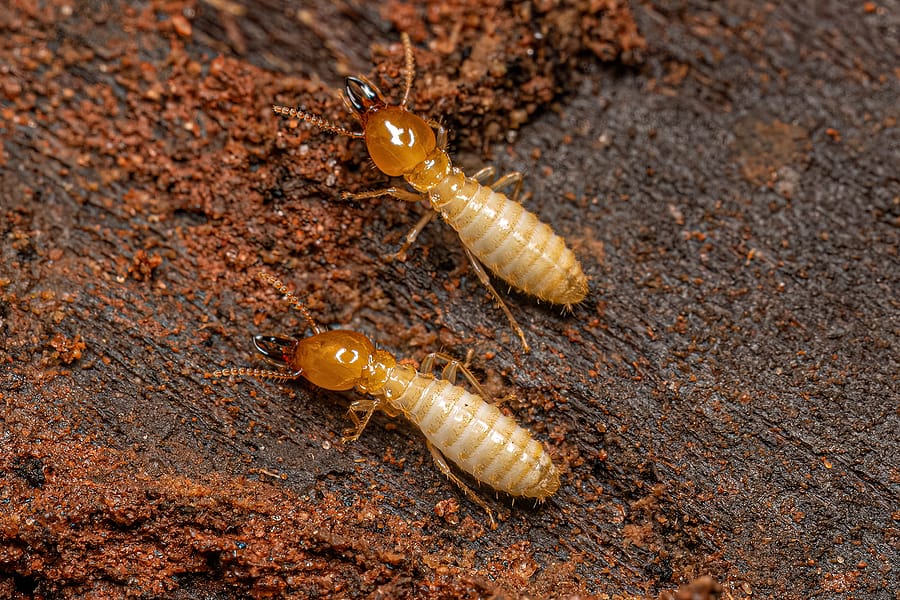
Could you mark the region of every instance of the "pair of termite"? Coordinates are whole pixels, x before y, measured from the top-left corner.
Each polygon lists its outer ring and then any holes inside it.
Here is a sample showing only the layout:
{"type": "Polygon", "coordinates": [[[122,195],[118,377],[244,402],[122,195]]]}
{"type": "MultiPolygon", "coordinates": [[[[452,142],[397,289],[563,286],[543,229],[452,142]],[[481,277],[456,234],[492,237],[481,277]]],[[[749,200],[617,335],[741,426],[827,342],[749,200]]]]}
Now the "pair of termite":
{"type": "MultiPolygon", "coordinates": [[[[242,376],[262,379],[291,380],[301,377],[324,389],[336,391],[355,390],[372,398],[353,401],[348,412],[355,426],[343,440],[357,440],[377,409],[393,417],[401,414],[421,429],[438,468],[489,514],[492,528],[496,526],[490,507],[453,472],[447,460],[479,481],[512,496],[545,500],[559,489],[559,473],[544,446],[491,403],[466,364],[442,353],[432,353],[421,363],[421,371],[397,363],[394,355],[379,349],[362,333],[344,330],[322,331],[299,300],[277,279],[263,272],[259,276],[282,292],[306,320],[313,334],[307,337],[255,336],[255,347],[277,370],[230,368],[209,374],[214,377],[242,376]],[[473,393],[454,383],[460,372],[472,387],[473,393]],[[430,373],[438,361],[445,363],[440,379],[430,373]]],[[[495,172],[490,166],[470,178],[452,164],[446,151],[447,132],[439,123],[418,117],[406,108],[414,74],[414,56],[409,36],[402,34],[405,56],[405,89],[400,105],[389,105],[375,84],[362,77],[347,77],[344,100],[347,107],[359,120],[364,131],[356,132],[299,109],[274,106],[275,113],[296,118],[336,134],[364,139],[372,161],[385,175],[403,178],[415,192],[394,187],[360,194],[344,194],[351,198],[370,198],[389,195],[407,201],[427,201],[432,209],[413,227],[397,255],[401,256],[437,212],[456,230],[479,279],[494,296],[528,352],[524,333],[490,281],[483,265],[514,288],[567,308],[584,300],[588,283],[579,263],[562,238],[516,201],[523,176],[516,171],[487,184],[495,172]],[[511,199],[498,190],[514,184],[515,190],[511,199]]]]}

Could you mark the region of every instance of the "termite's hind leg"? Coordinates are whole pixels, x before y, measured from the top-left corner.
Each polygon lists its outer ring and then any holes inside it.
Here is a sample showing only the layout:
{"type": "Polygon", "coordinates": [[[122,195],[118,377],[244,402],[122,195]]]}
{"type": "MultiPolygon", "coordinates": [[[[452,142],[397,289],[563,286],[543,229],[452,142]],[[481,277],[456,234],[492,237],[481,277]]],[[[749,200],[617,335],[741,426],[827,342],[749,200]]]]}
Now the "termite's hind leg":
{"type": "Polygon", "coordinates": [[[457,372],[458,368],[471,384],[479,389],[479,394],[484,397],[476,378],[468,369],[475,351],[470,347],[466,353],[465,359],[461,362],[448,354],[442,353],[433,353],[434,356],[443,360],[447,363],[442,371],[442,378],[455,384],[457,372]]]}
{"type": "Polygon", "coordinates": [[[526,353],[530,353],[530,348],[527,342],[523,331],[519,325],[506,304],[490,282],[489,276],[484,268],[477,259],[467,247],[463,245],[465,252],[471,263],[480,281],[488,290],[497,302],[509,321],[510,325],[519,337],[526,353]]]}
{"type": "Polygon", "coordinates": [[[493,179],[496,173],[496,168],[490,164],[489,166],[484,167],[472,175],[471,178],[483,186],[492,187],[490,183],[493,179]]]}
{"type": "Polygon", "coordinates": [[[448,354],[437,352],[428,354],[421,364],[421,370],[426,373],[432,370],[436,360],[440,360],[446,363],[441,373],[441,378],[455,385],[456,381],[457,371],[461,372],[466,379],[478,395],[488,403],[492,403],[485,391],[474,375],[468,368],[473,352],[471,348],[467,353],[465,361],[461,362],[448,354]]]}
{"type": "Polygon", "coordinates": [[[512,201],[517,201],[522,189],[523,176],[522,172],[514,171],[502,176],[488,186],[497,192],[510,185],[514,185],[515,186],[512,193],[509,197],[512,201]]]}
{"type": "Polygon", "coordinates": [[[493,191],[498,192],[511,185],[515,186],[509,198],[516,202],[522,190],[523,175],[520,171],[515,171],[508,173],[495,180],[496,168],[489,165],[476,172],[471,178],[484,186],[491,188],[493,191]]]}
{"type": "MultiPolygon", "coordinates": [[[[452,383],[455,383],[455,368],[448,374],[448,368],[452,365],[459,365],[460,361],[454,357],[446,353],[438,352],[433,352],[426,355],[421,364],[421,370],[424,372],[431,372],[437,359],[443,360],[447,363],[442,374],[442,378],[446,379],[452,383]]],[[[470,364],[474,351],[470,347],[467,351],[465,360],[460,364],[467,368],[470,364]]]]}
{"type": "Polygon", "coordinates": [[[490,397],[478,381],[474,374],[468,369],[474,351],[470,348],[467,352],[465,360],[461,363],[456,359],[449,355],[444,353],[431,353],[422,361],[422,370],[426,372],[430,371],[433,367],[435,359],[440,359],[448,362],[442,371],[441,378],[455,385],[457,370],[459,370],[475,390],[477,394],[481,396],[483,400],[489,404],[500,405],[508,400],[515,398],[514,391],[499,399],[494,399],[490,397]]]}
{"type": "Polygon", "coordinates": [[[446,476],[458,486],[465,494],[469,499],[479,505],[489,516],[491,529],[495,530],[497,525],[492,512],[487,503],[483,500],[457,476],[453,473],[441,451],[429,441],[425,441],[440,472],[446,476]]]}

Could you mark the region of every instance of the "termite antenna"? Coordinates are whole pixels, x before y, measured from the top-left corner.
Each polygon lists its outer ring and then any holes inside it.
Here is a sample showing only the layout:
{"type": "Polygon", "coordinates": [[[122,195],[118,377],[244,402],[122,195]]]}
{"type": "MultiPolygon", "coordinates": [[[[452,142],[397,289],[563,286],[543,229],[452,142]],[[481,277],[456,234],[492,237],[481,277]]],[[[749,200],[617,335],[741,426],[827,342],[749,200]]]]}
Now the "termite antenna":
{"type": "MultiPolygon", "coordinates": [[[[298,310],[304,317],[314,334],[318,334],[322,332],[308,310],[281,280],[261,270],[258,275],[260,279],[276,288],[279,292],[283,294],[294,309],[298,310]]],[[[295,375],[287,375],[287,378],[294,378],[300,374],[295,375]]]]}
{"type": "Polygon", "coordinates": [[[299,109],[276,105],[273,105],[273,111],[278,114],[285,116],[302,120],[307,122],[316,127],[330,132],[339,135],[355,138],[360,138],[364,137],[364,133],[360,132],[355,132],[340,126],[322,117],[299,109]]]}
{"type": "Polygon", "coordinates": [[[296,379],[301,375],[302,371],[291,372],[268,370],[249,368],[227,368],[211,372],[204,372],[204,378],[225,378],[235,376],[245,378],[251,378],[263,380],[273,380],[286,381],[296,379]]]}
{"type": "Polygon", "coordinates": [[[415,62],[412,45],[408,33],[402,31],[401,37],[404,48],[405,56],[405,88],[403,97],[400,105],[401,109],[406,107],[409,97],[415,73],[415,62]]]}

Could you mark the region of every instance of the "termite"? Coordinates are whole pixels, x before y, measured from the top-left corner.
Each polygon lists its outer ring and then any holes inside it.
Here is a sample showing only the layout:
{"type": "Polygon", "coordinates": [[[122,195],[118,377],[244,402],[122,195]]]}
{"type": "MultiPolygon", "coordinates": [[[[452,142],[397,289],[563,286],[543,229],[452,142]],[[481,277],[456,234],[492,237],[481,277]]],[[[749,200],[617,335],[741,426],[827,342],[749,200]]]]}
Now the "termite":
{"type": "Polygon", "coordinates": [[[316,386],[333,391],[355,391],[369,398],[353,400],[348,412],[354,427],[345,431],[344,441],[357,441],[377,409],[392,417],[402,415],[421,430],[438,469],[462,489],[464,494],[487,512],[493,529],[497,525],[489,506],[451,470],[448,460],[480,482],[514,497],[524,497],[542,501],[554,494],[560,486],[559,474],[547,449],[513,419],[501,413],[496,404],[484,400],[487,396],[467,366],[447,354],[431,353],[422,361],[420,370],[401,364],[387,350],[379,349],[364,334],[349,330],[322,330],[302,303],[280,280],[262,271],[259,278],[276,288],[305,319],[312,334],[301,338],[266,335],[255,335],[254,344],[258,352],[278,369],[226,368],[204,375],[216,378],[235,376],[285,381],[304,378],[316,386]],[[472,387],[475,393],[455,384],[457,373],[461,373],[472,387]],[[438,360],[446,363],[438,379],[430,373],[438,360]]]}
{"type": "Polygon", "coordinates": [[[452,165],[447,152],[447,131],[440,123],[417,116],[406,108],[414,77],[414,57],[409,35],[402,33],[405,56],[405,90],[399,105],[389,105],[376,85],[362,76],[347,78],[343,100],[349,111],[361,124],[363,132],[349,130],[319,116],[297,108],[273,105],[275,113],[305,121],[314,126],[339,135],[364,139],[370,156],[377,168],[390,177],[402,177],[414,191],[395,187],[355,194],[345,193],[344,198],[357,199],[392,196],[405,201],[426,203],[431,209],[413,227],[406,236],[405,242],[394,256],[401,259],[425,226],[438,212],[458,234],[466,254],[480,280],[499,304],[528,353],[529,349],[524,333],[501,297],[491,284],[483,265],[514,288],[543,300],[570,308],[585,298],[589,287],[580,263],[561,237],[517,201],[522,182],[522,173],[512,172],[489,184],[496,170],[489,166],[470,177],[452,165]],[[516,185],[511,198],[499,191],[510,185],[516,185]]]}

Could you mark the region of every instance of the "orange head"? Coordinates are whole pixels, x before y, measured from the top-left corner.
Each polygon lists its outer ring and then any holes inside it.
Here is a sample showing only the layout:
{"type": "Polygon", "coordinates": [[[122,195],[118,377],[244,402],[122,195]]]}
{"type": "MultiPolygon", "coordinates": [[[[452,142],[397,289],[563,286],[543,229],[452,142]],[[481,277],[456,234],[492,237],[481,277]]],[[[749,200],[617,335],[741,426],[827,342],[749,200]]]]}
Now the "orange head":
{"type": "Polygon", "coordinates": [[[270,362],[279,366],[288,368],[293,372],[299,374],[315,385],[329,390],[338,391],[351,390],[363,377],[363,372],[369,366],[375,347],[362,333],[344,330],[330,330],[300,339],[286,338],[275,336],[257,336],[253,339],[257,349],[270,362]]]}
{"type": "Polygon", "coordinates": [[[401,106],[389,106],[377,86],[363,78],[347,77],[345,91],[347,104],[356,114],[363,126],[365,140],[369,154],[379,170],[390,176],[401,176],[411,171],[429,157],[437,146],[434,132],[426,122],[401,106]]]}

